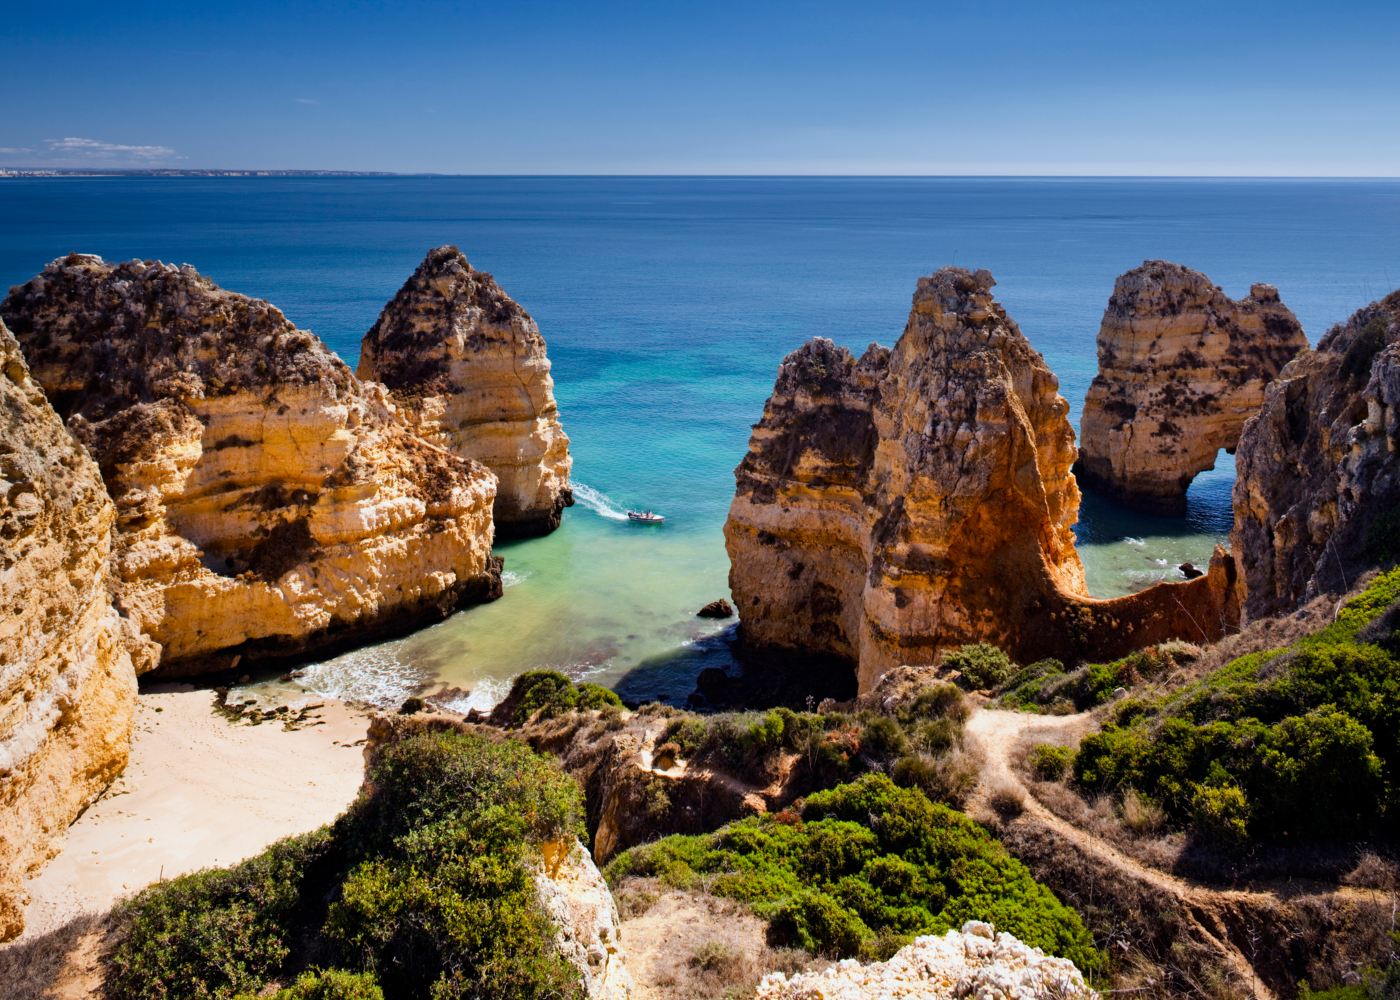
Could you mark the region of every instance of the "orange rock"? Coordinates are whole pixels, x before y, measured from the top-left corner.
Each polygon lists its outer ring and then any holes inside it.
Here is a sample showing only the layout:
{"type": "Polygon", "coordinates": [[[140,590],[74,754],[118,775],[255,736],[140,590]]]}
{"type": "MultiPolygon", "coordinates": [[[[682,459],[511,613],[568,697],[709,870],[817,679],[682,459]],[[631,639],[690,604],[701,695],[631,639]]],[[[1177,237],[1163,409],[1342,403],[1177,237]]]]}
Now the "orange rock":
{"type": "Polygon", "coordinates": [[[416,433],[460,456],[482,462],[499,479],[494,514],[501,537],[543,534],[558,527],[563,508],[571,505],[569,441],[560,424],[545,343],[534,320],[488,274],[474,270],[456,247],[433,249],[392,300],[363,339],[358,373],[361,378],[385,383],[400,406],[400,413],[416,433]]]}
{"type": "Polygon", "coordinates": [[[483,466],[452,456],[402,427],[382,386],[361,383],[314,335],[296,328],[271,304],[224,291],[189,267],[137,261],[112,266],[93,256],[73,255],[53,263],[0,305],[49,399],[97,460],[118,515],[114,560],[116,606],[163,648],[159,669],[163,674],[185,674],[229,667],[243,657],[309,653],[440,617],[465,600],[499,595],[499,563],[490,555],[495,479],[483,466]]]}
{"type": "Polygon", "coordinates": [[[1271,285],[1255,284],[1246,298],[1233,300],[1201,273],[1166,261],[1149,261],[1118,278],[1098,334],[1099,370],[1089,389],[1081,421],[1080,457],[1074,469],[1082,484],[1135,507],[1161,513],[1184,513],[1188,485],[1197,474],[1213,467],[1220,449],[1235,450],[1244,423],[1263,403],[1265,387],[1308,343],[1302,328],[1271,285]]]}
{"type": "Polygon", "coordinates": [[[1115,656],[1165,638],[1214,639],[1234,613],[1227,607],[1232,568],[1224,555],[1196,582],[1168,584],[1113,602],[1088,598],[1072,532],[1081,499],[1073,476],[1074,436],[1056,378],[993,296],[991,274],[947,267],[919,283],[907,327],[892,351],[872,345],[859,360],[827,340],[813,340],[785,359],[746,456],[736,472],[737,490],[725,529],[731,584],[745,640],[756,645],[833,653],[856,662],[861,691],[895,665],[933,663],[944,649],[976,641],[992,642],[1024,662],[1041,657],[1115,656]]]}

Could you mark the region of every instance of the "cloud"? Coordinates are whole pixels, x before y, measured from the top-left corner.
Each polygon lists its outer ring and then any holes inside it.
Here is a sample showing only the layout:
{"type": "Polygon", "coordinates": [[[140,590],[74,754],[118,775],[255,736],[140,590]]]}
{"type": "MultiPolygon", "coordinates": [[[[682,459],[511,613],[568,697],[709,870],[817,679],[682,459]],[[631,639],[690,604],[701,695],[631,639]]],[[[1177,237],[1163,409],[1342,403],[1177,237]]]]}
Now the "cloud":
{"type": "Polygon", "coordinates": [[[49,153],[85,159],[114,159],[119,158],[143,161],[150,161],[177,158],[176,149],[161,145],[137,145],[114,143],[79,137],[67,137],[60,139],[44,140],[49,153]]]}
{"type": "Polygon", "coordinates": [[[293,99],[297,104],[316,106],[320,105],[320,100],[306,97],[297,97],[293,99]]]}
{"type": "Polygon", "coordinates": [[[30,153],[35,152],[31,147],[0,146],[0,154],[7,154],[30,153]]]}

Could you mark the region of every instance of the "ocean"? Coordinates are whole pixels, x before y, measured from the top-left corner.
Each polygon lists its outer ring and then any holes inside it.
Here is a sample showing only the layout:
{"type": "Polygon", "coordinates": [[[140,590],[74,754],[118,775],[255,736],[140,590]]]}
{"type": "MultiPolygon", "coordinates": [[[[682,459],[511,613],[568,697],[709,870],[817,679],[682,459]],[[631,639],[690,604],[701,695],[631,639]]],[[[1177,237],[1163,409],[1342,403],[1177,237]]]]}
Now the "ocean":
{"type": "MultiPolygon", "coordinates": [[[[0,180],[0,283],[17,284],[69,251],[190,263],[228,289],[268,299],[354,365],[360,337],[430,247],[453,242],[535,316],[548,342],[563,423],[571,439],[578,502],[553,536],[499,546],[506,565],[505,596],[410,636],[312,665],[299,682],[314,691],[391,705],[422,688],[441,690],[456,707],[488,705],[522,670],[548,667],[616,686],[630,699],[685,697],[700,667],[730,664],[730,626],[695,619],[696,608],[728,592],[721,530],[738,464],[782,357],[811,336],[825,336],[858,351],[872,340],[891,345],[902,330],[917,277],[948,263],[991,270],[999,299],[1057,374],[1076,420],[1095,367],[1095,333],[1116,276],[1148,258],[1167,258],[1203,271],[1235,297],[1256,281],[1275,283],[1313,340],[1362,305],[1400,286],[1400,181],[919,178],[112,178],[0,180]],[[669,518],[660,528],[631,525],[621,514],[627,506],[651,507],[669,518]]],[[[1198,478],[1183,518],[1144,517],[1087,495],[1077,533],[1092,592],[1111,597],[1172,575],[1181,561],[1203,562],[1229,530],[1232,463],[1223,453],[1215,470],[1198,478]]]]}

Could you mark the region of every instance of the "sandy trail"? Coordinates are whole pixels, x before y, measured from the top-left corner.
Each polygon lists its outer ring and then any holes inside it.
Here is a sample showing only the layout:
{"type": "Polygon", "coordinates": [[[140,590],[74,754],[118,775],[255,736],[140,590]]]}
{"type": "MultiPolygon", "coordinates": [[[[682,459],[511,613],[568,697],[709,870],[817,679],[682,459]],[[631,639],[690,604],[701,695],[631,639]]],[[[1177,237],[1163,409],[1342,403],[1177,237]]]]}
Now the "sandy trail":
{"type": "Polygon", "coordinates": [[[117,900],[156,881],[208,867],[227,865],[252,856],[278,839],[317,828],[338,816],[354,798],[362,780],[366,715],[338,702],[316,698],[315,725],[287,732],[279,722],[233,724],[212,710],[214,695],[208,689],[141,693],[130,763],[125,773],[71,827],[61,852],[26,886],[32,897],[25,914],[25,941],[59,926],[81,913],[106,911],[117,900]]]}

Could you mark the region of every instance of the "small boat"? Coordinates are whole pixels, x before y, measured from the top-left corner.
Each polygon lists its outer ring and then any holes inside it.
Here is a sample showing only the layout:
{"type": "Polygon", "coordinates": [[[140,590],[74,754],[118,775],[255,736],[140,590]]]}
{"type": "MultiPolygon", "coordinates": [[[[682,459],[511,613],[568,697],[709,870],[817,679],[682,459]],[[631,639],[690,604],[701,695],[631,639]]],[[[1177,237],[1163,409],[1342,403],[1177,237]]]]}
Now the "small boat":
{"type": "Polygon", "coordinates": [[[645,511],[627,510],[626,515],[630,521],[647,524],[659,524],[664,523],[665,519],[662,515],[657,514],[649,510],[645,511]]]}

